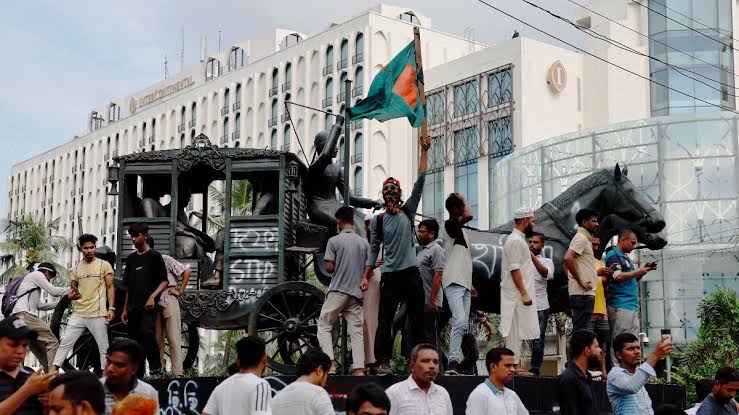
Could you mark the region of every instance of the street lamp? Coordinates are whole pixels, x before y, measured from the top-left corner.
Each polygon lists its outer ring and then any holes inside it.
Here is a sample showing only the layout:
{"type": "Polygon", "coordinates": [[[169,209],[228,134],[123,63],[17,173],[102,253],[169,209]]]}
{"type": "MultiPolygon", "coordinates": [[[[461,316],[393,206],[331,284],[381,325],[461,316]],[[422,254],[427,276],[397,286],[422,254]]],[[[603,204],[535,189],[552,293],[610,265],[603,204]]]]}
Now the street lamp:
{"type": "Polygon", "coordinates": [[[108,193],[109,196],[115,196],[119,195],[118,189],[118,185],[120,169],[117,164],[111,164],[108,168],[108,182],[112,184],[110,190],[108,193]]]}

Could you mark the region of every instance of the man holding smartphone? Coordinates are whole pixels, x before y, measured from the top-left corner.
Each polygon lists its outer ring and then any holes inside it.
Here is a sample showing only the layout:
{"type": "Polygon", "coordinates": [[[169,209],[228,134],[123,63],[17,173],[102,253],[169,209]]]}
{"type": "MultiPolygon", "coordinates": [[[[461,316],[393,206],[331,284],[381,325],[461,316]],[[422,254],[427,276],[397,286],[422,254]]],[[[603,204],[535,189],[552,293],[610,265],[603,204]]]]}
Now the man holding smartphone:
{"type": "MultiPolygon", "coordinates": [[[[606,266],[612,269],[613,273],[608,285],[607,304],[608,319],[611,327],[611,338],[615,339],[619,334],[628,333],[638,337],[639,332],[638,299],[638,282],[649,272],[657,268],[656,262],[651,262],[642,267],[636,269],[628,254],[634,250],[637,244],[636,234],[630,229],[625,229],[619,232],[617,246],[606,255],[606,266]]],[[[612,355],[612,362],[614,366],[619,365],[613,352],[612,355]]]]}

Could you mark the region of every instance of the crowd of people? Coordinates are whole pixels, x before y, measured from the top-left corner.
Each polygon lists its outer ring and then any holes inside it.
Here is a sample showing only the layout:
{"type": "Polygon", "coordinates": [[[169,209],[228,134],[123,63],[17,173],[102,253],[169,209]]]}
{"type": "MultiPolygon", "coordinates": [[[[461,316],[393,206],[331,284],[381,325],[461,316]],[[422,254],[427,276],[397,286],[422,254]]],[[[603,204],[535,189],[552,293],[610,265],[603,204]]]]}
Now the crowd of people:
{"type": "MultiPolygon", "coordinates": [[[[476,291],[472,283],[473,269],[467,225],[474,218],[463,194],[451,193],[444,202],[449,218],[443,223],[444,233],[436,219],[424,219],[415,230],[414,220],[424,184],[430,140],[422,138],[417,180],[405,202],[400,182],[391,176],[382,185],[384,212],[366,217],[367,239],[357,234],[354,208],[341,206],[335,213],[338,234],[327,241],[324,261],[332,277],[317,323],[318,348],[305,351],[297,364],[297,379],[274,397],[269,383],[261,377],[268,361],[263,340],[256,336],[247,336],[236,343],[237,362],[227,370],[230,376],[216,387],[205,405],[204,414],[334,414],[333,406],[325,388],[329,376],[337,371],[332,330],[340,316],[346,320],[352,355],[351,375],[393,375],[390,363],[393,354],[395,318],[401,303],[407,316],[403,339],[407,345],[410,376],[385,390],[373,384],[361,384],[349,395],[346,405],[348,414],[452,414],[450,394],[434,381],[439,374],[460,375],[476,373],[475,360],[462,351],[472,321],[482,317],[470,307],[476,291]],[[449,344],[448,356],[442,352],[442,344],[449,344]]],[[[108,342],[108,327],[117,316],[112,265],[95,256],[97,237],[84,233],[77,241],[83,260],[72,269],[70,287],[56,287],[51,282],[58,273],[52,263],[42,263],[19,281],[8,307],[9,317],[0,322],[0,414],[77,413],[146,413],[157,408],[157,390],[142,380],[147,362],[150,375],[161,374],[165,337],[171,353],[171,368],[175,376],[182,376],[179,296],[183,293],[191,273],[186,265],[156,251],[146,223],[134,223],[127,229],[136,251],[126,258],[123,280],[127,288],[120,315],[130,338],[108,342]],[[99,378],[87,372],[57,373],[84,330],[90,331],[100,352],[99,378]],[[41,301],[41,290],[55,297],[66,296],[75,304],[60,343],[37,312],[55,307],[41,301]],[[43,366],[37,373],[22,365],[29,348],[43,366]]],[[[659,361],[672,352],[671,338],[665,335],[643,364],[639,334],[638,281],[658,266],[653,262],[637,268],[628,255],[638,244],[634,230],[622,229],[601,263],[594,255],[599,249],[597,212],[582,208],[575,216],[578,227],[564,256],[573,326],[569,347],[569,361],[559,378],[558,399],[562,414],[597,414],[590,368],[596,367],[607,384],[607,394],[615,415],[652,414],[652,403],[644,387],[659,361]]],[[[544,255],[547,237],[535,231],[535,214],[530,208],[518,208],[513,215],[514,226],[502,249],[499,330],[507,346],[489,349],[484,362],[489,377],[468,396],[466,414],[528,414],[516,392],[505,387],[515,375],[540,376],[549,314],[548,284],[554,277],[554,260],[544,255]],[[533,342],[530,369],[522,369],[522,342],[533,342]]],[[[739,382],[736,369],[721,368],[696,414],[737,414],[735,397],[739,382]]]]}

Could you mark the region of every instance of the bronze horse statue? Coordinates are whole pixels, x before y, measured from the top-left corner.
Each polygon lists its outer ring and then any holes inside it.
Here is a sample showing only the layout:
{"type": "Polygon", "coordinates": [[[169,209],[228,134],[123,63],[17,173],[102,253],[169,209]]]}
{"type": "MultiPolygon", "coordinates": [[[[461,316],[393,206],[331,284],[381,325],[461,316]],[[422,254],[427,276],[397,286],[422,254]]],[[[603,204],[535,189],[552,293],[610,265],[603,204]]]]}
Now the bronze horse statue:
{"type": "MultiPolygon", "coordinates": [[[[567,277],[563,267],[564,255],[577,228],[575,214],[581,209],[588,208],[598,213],[600,227],[597,233],[602,243],[595,257],[600,257],[607,242],[622,229],[629,228],[634,230],[642,246],[656,251],[667,245],[664,217],[639,192],[635,185],[628,179],[626,170],[622,171],[618,165],[613,169],[604,169],[596,171],[575,183],[561,194],[535,211],[535,230],[546,236],[544,255],[552,259],[555,265],[555,279],[548,284],[548,290],[551,312],[568,310],[567,277]]],[[[473,260],[473,283],[479,295],[473,299],[472,309],[495,313],[500,311],[499,290],[503,244],[513,228],[513,220],[488,231],[470,231],[470,249],[473,260]]]]}

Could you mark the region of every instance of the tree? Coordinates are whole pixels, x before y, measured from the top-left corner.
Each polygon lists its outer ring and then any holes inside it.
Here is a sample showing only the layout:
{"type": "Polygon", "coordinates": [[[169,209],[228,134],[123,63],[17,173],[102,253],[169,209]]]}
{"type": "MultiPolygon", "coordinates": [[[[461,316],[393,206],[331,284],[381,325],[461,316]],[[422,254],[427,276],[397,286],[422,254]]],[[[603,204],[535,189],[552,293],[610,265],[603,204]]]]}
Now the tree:
{"type": "Polygon", "coordinates": [[[736,367],[739,356],[739,300],[736,292],[720,288],[700,300],[698,308],[698,316],[701,322],[697,340],[689,343],[685,348],[683,353],[678,355],[679,363],[675,369],[676,374],[675,378],[690,391],[697,380],[712,379],[718,369],[724,366],[736,367]]]}
{"type": "Polygon", "coordinates": [[[4,284],[10,277],[25,274],[28,266],[37,262],[50,262],[56,265],[59,270],[66,268],[58,264],[58,255],[74,247],[74,243],[68,239],[57,235],[60,219],[58,218],[47,223],[30,215],[17,218],[9,219],[2,222],[5,241],[0,243],[0,249],[3,253],[0,259],[0,265],[5,270],[0,276],[0,281],[4,284]]]}
{"type": "MultiPolygon", "coordinates": [[[[252,188],[251,183],[247,180],[232,180],[231,205],[232,216],[247,216],[251,215],[252,207],[252,188]]],[[[226,204],[225,201],[225,191],[219,187],[221,186],[209,185],[209,199],[213,206],[221,212],[224,212],[226,204]]],[[[217,215],[209,215],[208,219],[212,235],[225,227],[225,215],[221,214],[217,215]]]]}

